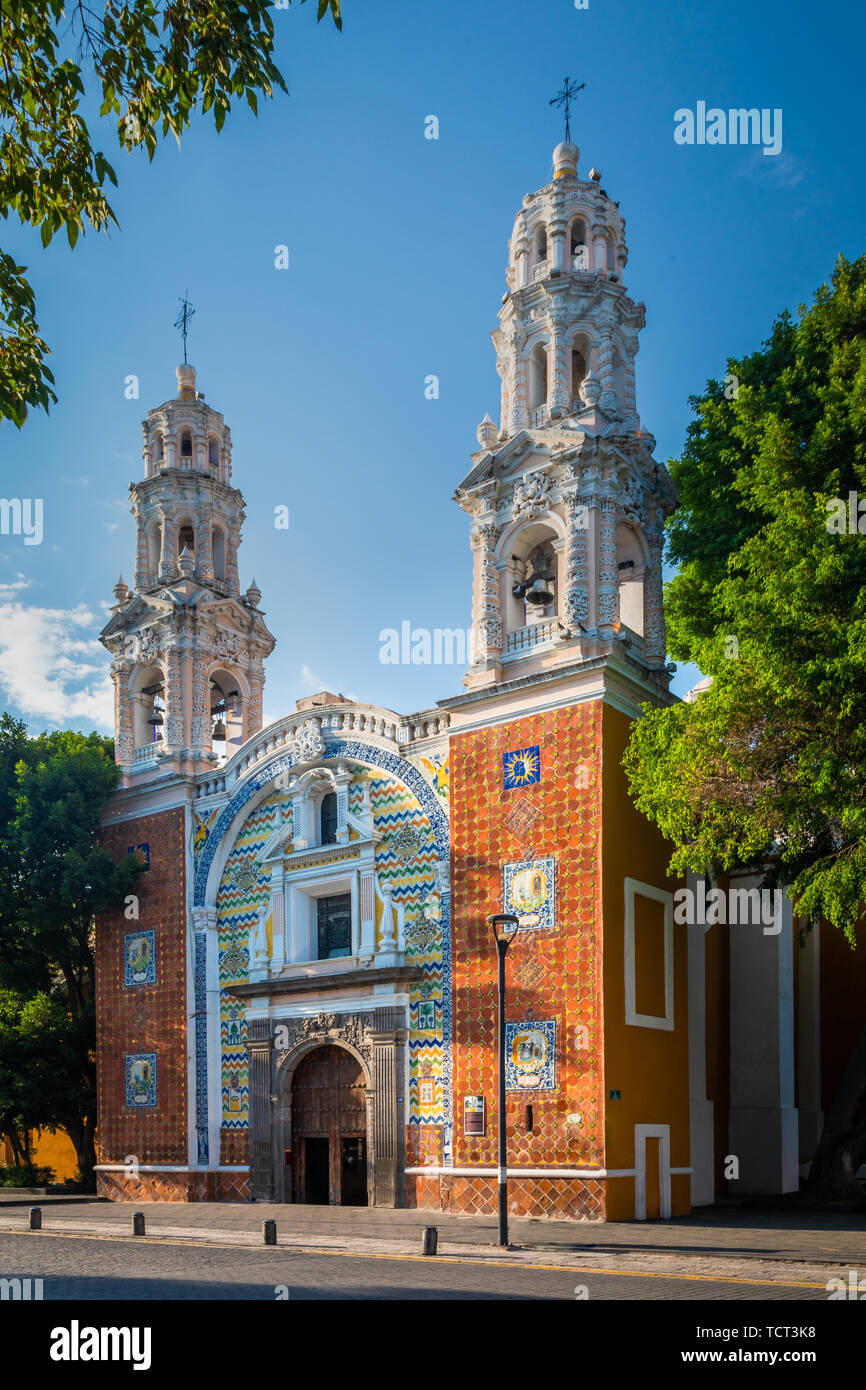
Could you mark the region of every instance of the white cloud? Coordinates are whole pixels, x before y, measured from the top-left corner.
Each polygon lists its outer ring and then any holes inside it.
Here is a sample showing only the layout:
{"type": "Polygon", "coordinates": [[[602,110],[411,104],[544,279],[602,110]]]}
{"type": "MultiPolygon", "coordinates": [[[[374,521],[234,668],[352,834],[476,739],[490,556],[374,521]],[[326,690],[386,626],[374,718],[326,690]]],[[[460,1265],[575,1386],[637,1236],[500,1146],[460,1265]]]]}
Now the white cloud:
{"type": "Polygon", "coordinates": [[[31,581],[27,579],[19,573],[14,581],[0,582],[0,600],[10,598],[17,592],[30,587],[31,581]]]}
{"type": "Polygon", "coordinates": [[[4,702],[14,712],[44,720],[50,724],[69,726],[75,719],[85,720],[110,731],[113,727],[113,693],[104,650],[93,634],[96,618],[83,603],[72,609],[57,609],[29,606],[8,598],[8,589],[25,586],[21,583],[0,586],[0,689],[4,702]]]}

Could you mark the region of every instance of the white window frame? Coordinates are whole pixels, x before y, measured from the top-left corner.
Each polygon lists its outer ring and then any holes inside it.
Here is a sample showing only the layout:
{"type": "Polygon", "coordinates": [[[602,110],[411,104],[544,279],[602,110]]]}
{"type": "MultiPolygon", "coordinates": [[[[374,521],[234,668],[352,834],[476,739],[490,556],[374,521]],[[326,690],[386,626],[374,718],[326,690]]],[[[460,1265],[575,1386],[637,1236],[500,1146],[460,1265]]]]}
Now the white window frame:
{"type": "Polygon", "coordinates": [[[643,1027],[669,1031],[674,1030],[673,916],[673,897],[671,893],[626,876],[625,883],[624,963],[625,967],[625,1006],[627,1026],[643,1027]],[[663,938],[664,960],[664,987],[665,1011],[663,1016],[640,1014],[636,1012],[636,997],[635,900],[637,896],[643,896],[664,904],[664,931],[663,938]]]}

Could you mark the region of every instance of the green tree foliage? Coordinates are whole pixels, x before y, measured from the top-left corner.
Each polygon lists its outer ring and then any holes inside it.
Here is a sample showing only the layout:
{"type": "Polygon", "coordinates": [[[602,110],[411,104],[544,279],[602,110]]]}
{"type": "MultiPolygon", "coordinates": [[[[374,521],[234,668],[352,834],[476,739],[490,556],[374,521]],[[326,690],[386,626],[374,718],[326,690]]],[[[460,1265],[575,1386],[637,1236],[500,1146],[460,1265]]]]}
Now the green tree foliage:
{"type": "MultiPolygon", "coordinates": [[[[63,0],[0,0],[0,214],[38,229],[44,247],[61,231],[73,248],[86,226],[106,231],[115,221],[105,190],[118,179],[83,112],[96,97],[100,117],[113,121],[121,150],[142,148],[151,160],[161,139],[170,133],[179,140],[195,112],[210,113],[218,132],[236,101],[257,112],[258,98],[287,88],[273,59],[274,31],[270,0],[107,0],[100,10],[63,0]]],[[[23,268],[0,250],[0,415],[21,427],[31,406],[46,408],[55,400],[52,375],[46,364],[47,346],[39,335],[33,294],[23,268]]],[[[318,19],[329,13],[341,28],[340,0],[318,0],[318,19]]]]}
{"type": "Polygon", "coordinates": [[[117,785],[118,771],[112,757],[112,741],[95,734],[55,732],[29,740],[21,723],[5,715],[0,723],[0,986],[5,1002],[5,1032],[0,1040],[0,1120],[19,1114],[18,1128],[63,1125],[75,1145],[81,1171],[86,1173],[95,1162],[94,1137],[96,1122],[93,925],[96,912],[122,906],[143,866],[135,855],[116,863],[98,841],[100,812],[117,785]],[[15,1095],[20,1109],[7,1109],[15,1095]]]}
{"type": "MultiPolygon", "coordinates": [[[[866,533],[828,524],[838,510],[831,502],[855,492],[866,501],[866,256],[851,263],[840,257],[831,279],[795,319],[783,313],[760,352],[728,364],[728,377],[691,400],[694,413],[683,456],[669,465],[682,502],[669,524],[669,557],[681,567],[666,591],[669,650],[676,659],[695,662],[713,682],[694,702],[646,711],[634,728],[624,762],[636,802],[674,844],[673,870],[769,865],[767,884],[788,883],[797,911],[812,920],[821,914],[854,944],[866,897],[866,533]]],[[[822,1149],[812,1168],[816,1183],[853,1193],[853,1180],[842,1172],[866,1134],[857,1129],[866,1097],[866,1045],[840,1087],[841,1110],[830,1109],[822,1149]]]]}

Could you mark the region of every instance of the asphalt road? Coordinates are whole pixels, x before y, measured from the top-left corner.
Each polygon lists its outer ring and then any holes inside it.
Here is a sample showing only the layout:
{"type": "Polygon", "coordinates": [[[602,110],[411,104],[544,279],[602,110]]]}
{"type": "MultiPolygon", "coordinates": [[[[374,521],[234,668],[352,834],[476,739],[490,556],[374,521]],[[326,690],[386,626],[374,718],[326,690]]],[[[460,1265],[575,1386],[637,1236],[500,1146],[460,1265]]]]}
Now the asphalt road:
{"type": "Polygon", "coordinates": [[[825,1287],[793,1287],[756,1281],[715,1280],[621,1273],[599,1274],[582,1270],[479,1262],[479,1258],[449,1259],[282,1251],[278,1249],[223,1248],[183,1242],[158,1242],[21,1233],[0,1235],[0,1278],[42,1278],[44,1300],[222,1300],[277,1301],[277,1290],[290,1301],[353,1300],[575,1300],[577,1287],[585,1286],[590,1300],[716,1301],[747,1300],[827,1300],[825,1287]]]}

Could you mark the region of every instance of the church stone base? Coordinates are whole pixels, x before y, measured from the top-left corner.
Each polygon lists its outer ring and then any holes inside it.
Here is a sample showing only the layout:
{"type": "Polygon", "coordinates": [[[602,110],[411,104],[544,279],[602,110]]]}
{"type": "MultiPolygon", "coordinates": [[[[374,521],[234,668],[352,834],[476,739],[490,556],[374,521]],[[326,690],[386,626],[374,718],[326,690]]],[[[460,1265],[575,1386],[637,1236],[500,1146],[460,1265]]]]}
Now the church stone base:
{"type": "MultiPolygon", "coordinates": [[[[605,1195],[603,1183],[583,1180],[509,1176],[508,1185],[508,1204],[510,1215],[588,1221],[605,1221],[605,1195]]],[[[495,1215],[497,1211],[497,1183],[495,1177],[478,1176],[438,1175],[428,1177],[407,1175],[407,1206],[427,1210],[476,1215],[495,1215]]]]}

